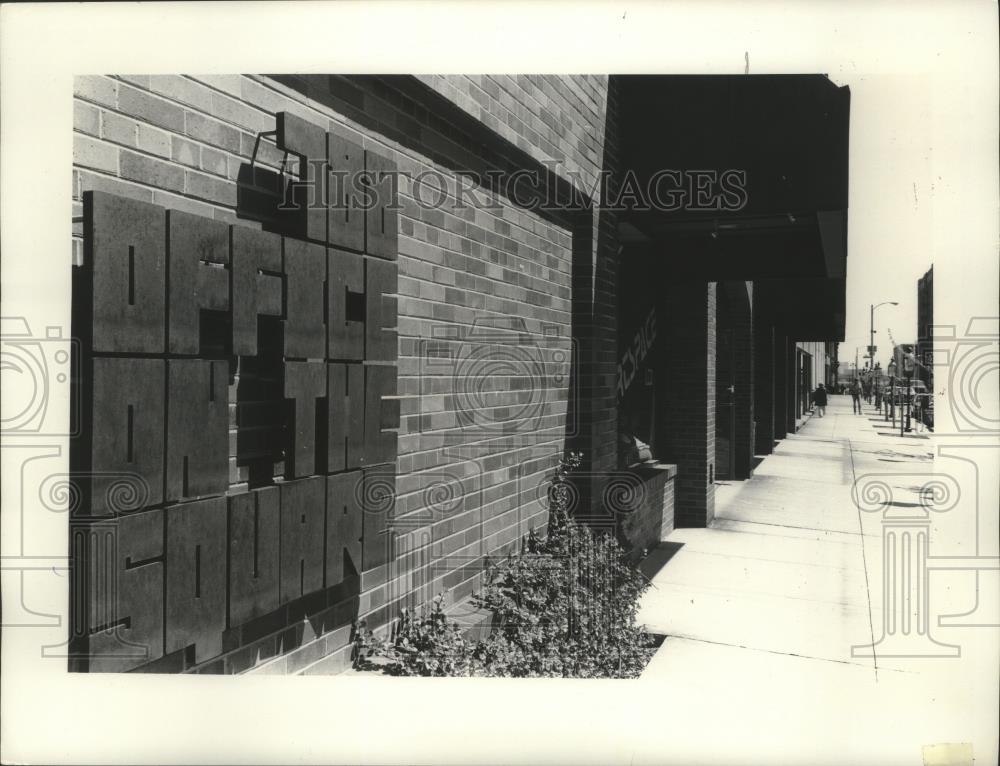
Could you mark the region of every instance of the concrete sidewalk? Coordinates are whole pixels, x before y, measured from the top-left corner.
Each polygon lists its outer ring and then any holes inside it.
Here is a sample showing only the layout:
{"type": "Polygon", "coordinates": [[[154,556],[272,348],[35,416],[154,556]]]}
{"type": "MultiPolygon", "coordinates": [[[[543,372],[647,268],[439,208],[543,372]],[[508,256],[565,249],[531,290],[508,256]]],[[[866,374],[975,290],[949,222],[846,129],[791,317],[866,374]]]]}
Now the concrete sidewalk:
{"type": "MultiPolygon", "coordinates": [[[[651,631],[668,636],[640,681],[655,684],[657,718],[676,738],[677,751],[737,763],[923,763],[922,746],[940,743],[971,743],[978,763],[996,763],[995,709],[984,711],[975,692],[984,671],[997,667],[995,631],[976,642],[962,635],[962,657],[901,660],[882,657],[870,647],[882,636],[882,530],[880,513],[863,513],[851,499],[855,480],[870,474],[892,475],[897,486],[893,498],[902,506],[918,506],[918,481],[907,482],[906,474],[926,475],[934,464],[931,439],[882,435],[881,416],[868,404],[861,415],[852,414],[850,397],[831,395],[826,417],[812,416],[759,464],[752,480],[718,484],[715,521],[709,529],[678,529],[660,545],[672,554],[643,600],[639,617],[651,631]]],[[[936,630],[936,640],[956,645],[944,630],[936,630]]]]}

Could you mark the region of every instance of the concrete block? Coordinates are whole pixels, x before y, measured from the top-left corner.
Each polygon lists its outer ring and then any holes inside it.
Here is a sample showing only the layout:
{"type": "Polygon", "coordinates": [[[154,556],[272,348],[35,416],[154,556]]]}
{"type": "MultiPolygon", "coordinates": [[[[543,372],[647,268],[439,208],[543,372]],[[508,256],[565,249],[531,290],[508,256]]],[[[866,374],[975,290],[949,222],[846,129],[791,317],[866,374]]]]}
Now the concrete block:
{"type": "Polygon", "coordinates": [[[179,133],[184,131],[184,112],[182,108],[148,92],[121,83],[119,87],[118,100],[118,107],[121,112],[170,131],[179,133]]]}
{"type": "Polygon", "coordinates": [[[100,109],[79,100],[74,100],[74,117],[73,126],[75,130],[94,136],[100,136],[100,109]]]}
{"type": "Polygon", "coordinates": [[[117,107],[118,83],[109,77],[98,75],[83,75],[74,77],[73,91],[75,96],[103,106],[117,107]]]}
{"type": "Polygon", "coordinates": [[[147,185],[179,192],[184,192],[184,170],[179,166],[132,152],[123,150],[120,156],[120,173],[123,178],[139,182],[147,185]]]}

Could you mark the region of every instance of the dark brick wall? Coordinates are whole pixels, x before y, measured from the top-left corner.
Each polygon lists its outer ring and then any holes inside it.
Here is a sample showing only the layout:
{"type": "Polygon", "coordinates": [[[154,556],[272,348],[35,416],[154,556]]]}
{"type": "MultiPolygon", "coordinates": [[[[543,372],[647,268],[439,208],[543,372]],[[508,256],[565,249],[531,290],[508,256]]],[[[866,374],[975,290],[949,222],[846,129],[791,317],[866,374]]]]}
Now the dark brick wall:
{"type": "Polygon", "coordinates": [[[745,298],[741,295],[740,300],[732,313],[734,329],[735,363],[735,410],[736,414],[735,435],[735,463],[737,479],[748,479],[752,474],[755,417],[754,408],[754,388],[755,384],[754,361],[754,340],[752,306],[752,283],[735,283],[734,288],[745,292],[745,298]]]}
{"type": "Polygon", "coordinates": [[[793,396],[794,388],[788,388],[793,373],[790,357],[788,336],[783,328],[776,327],[774,333],[774,439],[779,440],[785,438],[789,432],[788,425],[788,411],[793,402],[793,396]]]}
{"type": "Polygon", "coordinates": [[[775,436],[774,414],[775,410],[775,359],[774,354],[775,338],[774,327],[766,321],[754,321],[754,371],[755,383],[754,387],[755,441],[755,452],[760,455],[766,455],[772,453],[775,436]]]}
{"type": "Polygon", "coordinates": [[[660,330],[665,336],[669,373],[662,378],[658,387],[663,451],[662,460],[678,465],[675,493],[675,522],[678,527],[705,527],[714,519],[714,508],[716,373],[716,313],[717,283],[674,281],[665,290],[665,319],[660,330]]]}
{"type": "Polygon", "coordinates": [[[619,536],[631,560],[638,560],[674,530],[674,492],[677,466],[661,464],[644,464],[627,471],[634,480],[636,500],[632,511],[621,520],[619,536]]]}

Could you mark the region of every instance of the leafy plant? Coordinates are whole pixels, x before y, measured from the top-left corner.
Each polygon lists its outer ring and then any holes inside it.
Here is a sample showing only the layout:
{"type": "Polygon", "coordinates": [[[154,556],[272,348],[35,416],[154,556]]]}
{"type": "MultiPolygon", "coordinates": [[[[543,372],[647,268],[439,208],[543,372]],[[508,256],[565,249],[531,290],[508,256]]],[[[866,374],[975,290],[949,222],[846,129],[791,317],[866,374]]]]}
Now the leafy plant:
{"type": "Polygon", "coordinates": [[[388,661],[387,672],[404,675],[476,675],[522,677],[638,677],[654,652],[652,637],[636,624],[637,601],[649,584],[628,562],[626,554],[612,534],[593,529],[571,517],[573,491],[570,476],[582,462],[579,453],[571,453],[561,460],[549,489],[549,525],[544,539],[530,532],[518,553],[487,564],[484,588],[474,599],[476,605],[492,612],[493,633],[476,644],[465,639],[460,627],[446,617],[441,594],[417,615],[405,610],[389,639],[380,640],[367,630],[358,631],[356,661],[370,664],[370,657],[380,655],[388,661]]]}
{"type": "Polygon", "coordinates": [[[371,657],[380,657],[388,661],[383,665],[384,671],[394,675],[443,676],[471,675],[474,667],[473,645],[465,639],[462,628],[445,615],[443,594],[438,594],[429,605],[424,604],[419,613],[404,607],[399,620],[387,638],[380,638],[364,626],[359,630],[355,642],[355,666],[370,669],[377,665],[371,661],[371,657]]]}

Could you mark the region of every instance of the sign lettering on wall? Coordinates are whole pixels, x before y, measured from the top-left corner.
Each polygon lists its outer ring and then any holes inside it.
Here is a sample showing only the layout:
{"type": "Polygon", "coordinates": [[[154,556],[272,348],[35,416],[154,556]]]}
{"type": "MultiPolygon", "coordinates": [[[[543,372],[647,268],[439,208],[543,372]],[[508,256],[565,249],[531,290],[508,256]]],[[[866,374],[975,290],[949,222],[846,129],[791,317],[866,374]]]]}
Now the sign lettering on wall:
{"type": "Polygon", "coordinates": [[[630,344],[623,353],[617,368],[617,391],[618,399],[621,400],[630,387],[639,369],[656,339],[656,312],[654,307],[650,311],[645,320],[638,328],[630,344]]]}
{"type": "Polygon", "coordinates": [[[96,191],[84,194],[85,262],[74,271],[74,334],[82,340],[73,383],[80,387],[81,436],[71,444],[71,464],[84,494],[81,514],[73,519],[73,639],[79,654],[71,669],[126,671],[170,655],[184,656],[187,667],[211,659],[227,649],[229,631],[360,574],[364,561],[385,561],[385,536],[368,539],[363,530],[386,527],[384,520],[365,521],[361,502],[367,468],[395,464],[399,409],[396,394],[396,220],[392,198],[380,193],[367,211],[331,189],[332,168],[366,169],[377,179],[394,170],[393,162],[307,121],[278,114],[278,147],[302,157],[303,178],[323,188],[306,201],[304,237],[284,236],[96,191]],[[277,396],[266,416],[283,435],[276,472],[246,484],[235,480],[239,466],[231,435],[245,436],[237,373],[250,361],[260,378],[275,377],[277,396]],[[115,495],[107,477],[130,474],[143,486],[130,503],[106,501],[115,495]],[[264,357],[264,326],[279,337],[264,357]]]}

